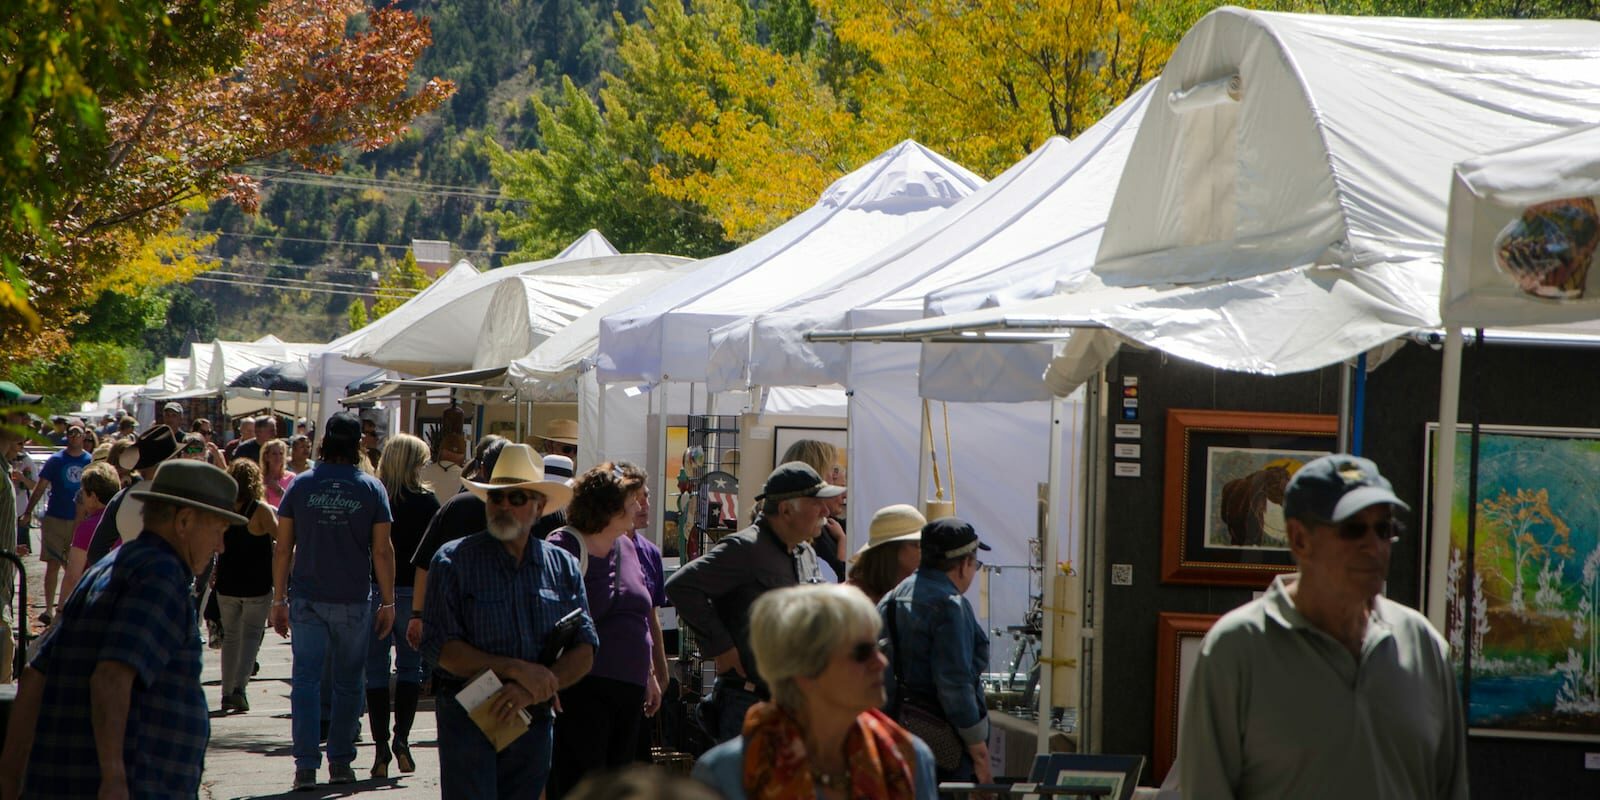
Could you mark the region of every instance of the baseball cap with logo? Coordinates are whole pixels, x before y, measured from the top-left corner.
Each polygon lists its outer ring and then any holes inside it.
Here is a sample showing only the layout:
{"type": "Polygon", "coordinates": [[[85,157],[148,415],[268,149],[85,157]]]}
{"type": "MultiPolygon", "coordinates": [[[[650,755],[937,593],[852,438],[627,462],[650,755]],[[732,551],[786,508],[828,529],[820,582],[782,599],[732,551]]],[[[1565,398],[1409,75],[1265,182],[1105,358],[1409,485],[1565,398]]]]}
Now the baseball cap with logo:
{"type": "Polygon", "coordinates": [[[1284,497],[1283,512],[1286,518],[1341,522],[1367,507],[1387,503],[1408,511],[1410,507],[1394,494],[1391,483],[1381,475],[1376,464],[1370,460],[1346,454],[1337,454],[1318,458],[1302,466],[1289,481],[1284,497]]]}

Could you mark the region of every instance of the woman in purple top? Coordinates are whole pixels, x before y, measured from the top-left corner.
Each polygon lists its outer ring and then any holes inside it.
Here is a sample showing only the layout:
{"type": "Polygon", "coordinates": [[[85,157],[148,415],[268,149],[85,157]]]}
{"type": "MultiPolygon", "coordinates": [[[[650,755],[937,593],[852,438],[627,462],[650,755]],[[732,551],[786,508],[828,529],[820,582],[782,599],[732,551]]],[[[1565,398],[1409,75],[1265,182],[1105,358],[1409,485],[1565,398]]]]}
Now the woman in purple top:
{"type": "Polygon", "coordinates": [[[634,490],[643,483],[608,461],[579,476],[567,512],[568,525],[551,533],[547,541],[578,557],[583,572],[589,608],[600,642],[591,671],[585,678],[559,694],[562,711],[555,724],[552,766],[547,791],[548,800],[560,800],[588,773],[618,768],[632,762],[647,686],[654,681],[650,619],[654,605],[634,541],[627,534],[633,529],[638,500],[634,490]]]}
{"type": "MultiPolygon", "coordinates": [[[[636,505],[633,523],[629,536],[637,549],[645,580],[649,587],[652,603],[649,621],[652,644],[652,680],[648,683],[643,711],[644,718],[653,717],[659,710],[668,688],[669,677],[665,646],[658,609],[669,605],[664,591],[665,577],[661,550],[644,532],[650,521],[650,495],[647,483],[647,473],[637,466],[628,462],[615,462],[629,484],[636,487],[630,490],[629,497],[636,505]]],[[[638,759],[649,764],[650,758],[648,737],[640,737],[638,759]]]]}

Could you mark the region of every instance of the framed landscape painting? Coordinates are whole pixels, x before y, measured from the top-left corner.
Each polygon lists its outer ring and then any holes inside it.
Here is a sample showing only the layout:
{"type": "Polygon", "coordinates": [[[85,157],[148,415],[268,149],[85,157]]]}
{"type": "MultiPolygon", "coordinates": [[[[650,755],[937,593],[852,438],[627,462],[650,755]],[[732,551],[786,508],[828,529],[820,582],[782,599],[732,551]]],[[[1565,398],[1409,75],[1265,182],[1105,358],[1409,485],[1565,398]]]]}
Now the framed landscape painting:
{"type": "Polygon", "coordinates": [[[1337,416],[1323,415],[1171,409],[1167,416],[1162,541],[1162,580],[1168,583],[1222,585],[1265,588],[1276,574],[1293,571],[1281,505],[1288,480],[1304,463],[1334,451],[1337,439],[1337,416]]]}
{"type": "MultiPolygon", "coordinates": [[[[1483,425],[1480,436],[1472,570],[1467,569],[1467,520],[1471,442],[1470,428],[1457,430],[1455,471],[1449,537],[1429,537],[1428,553],[1444,548],[1445,575],[1425,575],[1425,581],[1443,580],[1445,633],[1452,652],[1472,734],[1600,741],[1600,538],[1600,430],[1483,425]],[[1470,649],[1470,670],[1464,663],[1470,649]]],[[[1431,499],[1439,427],[1427,425],[1424,497],[1431,499]]],[[[1430,521],[1431,510],[1418,517],[1430,521]]]]}

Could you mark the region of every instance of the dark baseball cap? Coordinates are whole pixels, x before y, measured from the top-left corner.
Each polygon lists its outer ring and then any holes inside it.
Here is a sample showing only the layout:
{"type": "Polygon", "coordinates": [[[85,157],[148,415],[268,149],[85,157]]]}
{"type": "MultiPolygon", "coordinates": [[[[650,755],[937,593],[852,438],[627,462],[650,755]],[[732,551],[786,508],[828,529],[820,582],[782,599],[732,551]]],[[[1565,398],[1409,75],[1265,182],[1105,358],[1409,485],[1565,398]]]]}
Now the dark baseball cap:
{"type": "Polygon", "coordinates": [[[325,438],[337,441],[359,441],[362,435],[362,424],[357,416],[348,412],[342,412],[329,417],[324,433],[325,438]]]}
{"type": "Polygon", "coordinates": [[[935,519],[924,526],[921,533],[921,547],[923,562],[931,563],[972,554],[979,550],[987,551],[992,550],[989,546],[981,542],[973,526],[964,520],[953,516],[935,519]]]}
{"type": "Polygon", "coordinates": [[[826,483],[811,466],[799,461],[791,461],[779,465],[769,476],[764,484],[762,494],[757,496],[756,500],[780,501],[799,497],[812,496],[823,498],[832,498],[845,493],[845,488],[826,483]]]}
{"type": "Polygon", "coordinates": [[[1285,518],[1325,520],[1331,522],[1341,522],[1365,508],[1378,504],[1391,504],[1408,511],[1410,507],[1394,494],[1391,483],[1381,475],[1376,464],[1370,460],[1346,454],[1338,454],[1318,458],[1302,466],[1291,479],[1285,491],[1283,509],[1285,518]]]}

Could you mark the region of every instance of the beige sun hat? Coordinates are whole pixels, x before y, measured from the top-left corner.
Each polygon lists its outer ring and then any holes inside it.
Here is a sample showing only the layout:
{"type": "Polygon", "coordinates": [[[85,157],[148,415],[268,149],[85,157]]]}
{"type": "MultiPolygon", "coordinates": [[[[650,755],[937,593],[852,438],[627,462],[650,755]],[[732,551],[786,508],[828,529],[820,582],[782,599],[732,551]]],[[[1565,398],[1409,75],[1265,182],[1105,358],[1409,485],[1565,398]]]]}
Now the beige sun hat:
{"type": "Polygon", "coordinates": [[[552,419],[546,426],[545,431],[540,438],[567,444],[578,445],[579,425],[575,419],[552,419]]]}
{"type": "Polygon", "coordinates": [[[501,451],[489,481],[485,483],[468,480],[461,481],[469,491],[481,498],[487,499],[487,492],[492,490],[524,489],[538,492],[547,498],[542,514],[549,514],[562,509],[570,502],[573,492],[564,481],[546,479],[542,460],[536,457],[533,448],[526,444],[507,444],[501,451]]]}
{"type": "Polygon", "coordinates": [[[910,541],[920,541],[922,528],[927,524],[927,520],[915,507],[905,504],[895,504],[879,509],[872,518],[869,530],[869,540],[852,556],[853,560],[872,548],[888,543],[910,541]]]}

